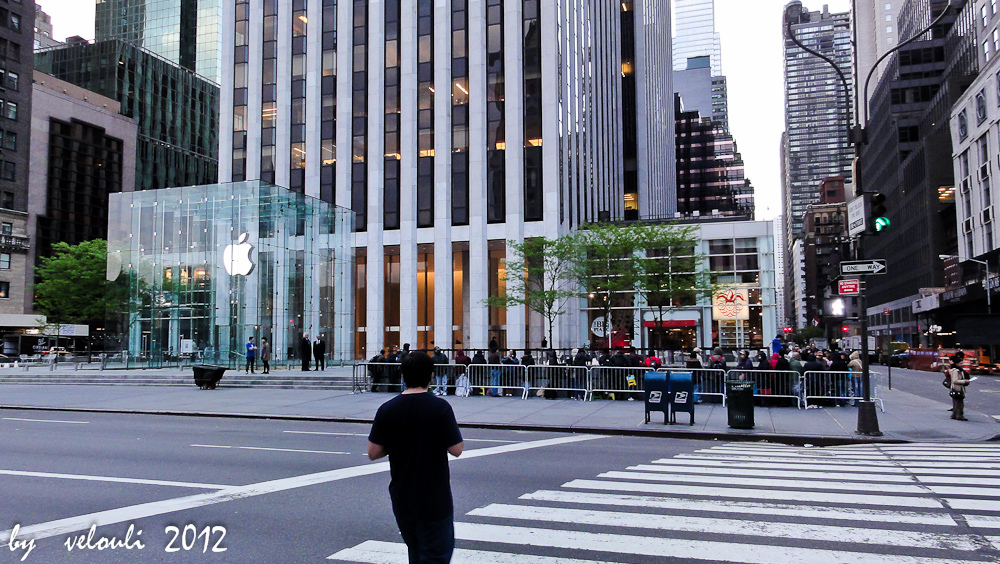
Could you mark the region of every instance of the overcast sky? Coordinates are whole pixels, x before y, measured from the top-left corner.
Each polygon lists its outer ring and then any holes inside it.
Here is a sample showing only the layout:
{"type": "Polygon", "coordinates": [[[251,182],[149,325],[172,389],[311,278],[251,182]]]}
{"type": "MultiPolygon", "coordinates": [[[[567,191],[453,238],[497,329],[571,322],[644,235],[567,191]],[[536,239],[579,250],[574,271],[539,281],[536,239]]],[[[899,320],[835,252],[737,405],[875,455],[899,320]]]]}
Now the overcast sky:
{"type": "MultiPolygon", "coordinates": [[[[721,34],[723,71],[728,77],[730,126],[745,162],[747,175],[755,187],[757,219],[771,219],[781,214],[779,151],[780,136],[784,128],[781,19],[786,0],[716,0],[716,30],[721,34]]],[[[76,34],[92,40],[95,3],[91,0],[35,0],[52,18],[53,36],[59,40],[76,34]]],[[[849,11],[850,0],[829,0],[825,2],[805,0],[804,5],[812,10],[820,10],[825,3],[832,13],[849,11]]]]}

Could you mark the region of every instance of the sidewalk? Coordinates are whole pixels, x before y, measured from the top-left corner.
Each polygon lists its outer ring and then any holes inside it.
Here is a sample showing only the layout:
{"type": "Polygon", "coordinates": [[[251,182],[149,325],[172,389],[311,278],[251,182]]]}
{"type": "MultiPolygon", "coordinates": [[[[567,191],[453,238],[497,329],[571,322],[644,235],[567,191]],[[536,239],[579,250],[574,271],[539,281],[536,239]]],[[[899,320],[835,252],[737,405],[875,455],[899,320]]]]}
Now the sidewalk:
{"type": "MultiPolygon", "coordinates": [[[[830,407],[810,409],[755,407],[755,429],[741,430],[728,428],[727,409],[718,404],[704,403],[696,405],[694,426],[688,424],[688,413],[677,413],[677,425],[663,425],[663,413],[653,412],[651,423],[646,425],[643,401],[583,401],[482,397],[448,398],[461,425],[471,427],[542,430],[729,440],[768,440],[792,443],[830,444],[852,442],[905,441],[977,442],[1000,437],[1000,424],[990,415],[967,410],[968,423],[949,419],[949,402],[931,400],[895,389],[882,392],[887,412],[877,412],[882,438],[856,436],[857,409],[852,407],[830,407]]],[[[201,390],[193,386],[73,385],[0,384],[0,409],[40,409],[81,411],[303,419],[369,423],[378,407],[391,396],[383,393],[352,394],[348,391],[291,389],[227,388],[224,380],[217,390],[201,390]]]]}

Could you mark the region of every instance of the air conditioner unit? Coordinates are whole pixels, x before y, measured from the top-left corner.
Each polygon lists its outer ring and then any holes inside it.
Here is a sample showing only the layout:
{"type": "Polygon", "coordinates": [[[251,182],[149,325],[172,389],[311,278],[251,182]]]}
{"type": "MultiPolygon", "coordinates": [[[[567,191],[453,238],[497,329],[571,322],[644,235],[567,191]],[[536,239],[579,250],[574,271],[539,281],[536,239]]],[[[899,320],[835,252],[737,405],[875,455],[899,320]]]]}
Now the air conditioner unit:
{"type": "Polygon", "coordinates": [[[989,164],[988,162],[983,164],[980,168],[980,178],[981,180],[990,178],[989,177],[989,164]]]}
{"type": "Polygon", "coordinates": [[[961,185],[961,190],[967,194],[970,190],[970,182],[968,177],[964,179],[963,178],[961,185]]]}
{"type": "Polygon", "coordinates": [[[973,222],[972,218],[967,218],[963,223],[963,229],[964,233],[972,233],[973,229],[973,222]]]}
{"type": "Polygon", "coordinates": [[[992,219],[992,205],[983,210],[981,216],[981,220],[984,225],[991,223],[992,219]]]}

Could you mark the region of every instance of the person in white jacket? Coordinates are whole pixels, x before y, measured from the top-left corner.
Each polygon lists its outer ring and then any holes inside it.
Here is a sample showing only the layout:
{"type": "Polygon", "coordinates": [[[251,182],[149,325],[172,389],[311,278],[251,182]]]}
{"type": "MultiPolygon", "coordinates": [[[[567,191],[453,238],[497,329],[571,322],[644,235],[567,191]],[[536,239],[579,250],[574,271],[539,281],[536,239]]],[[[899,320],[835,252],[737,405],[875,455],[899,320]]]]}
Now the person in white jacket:
{"type": "Polygon", "coordinates": [[[964,355],[960,350],[953,355],[951,365],[949,369],[950,383],[950,392],[953,402],[953,406],[951,418],[956,420],[967,421],[964,415],[964,403],[966,386],[971,382],[964,370],[961,368],[964,355]]]}

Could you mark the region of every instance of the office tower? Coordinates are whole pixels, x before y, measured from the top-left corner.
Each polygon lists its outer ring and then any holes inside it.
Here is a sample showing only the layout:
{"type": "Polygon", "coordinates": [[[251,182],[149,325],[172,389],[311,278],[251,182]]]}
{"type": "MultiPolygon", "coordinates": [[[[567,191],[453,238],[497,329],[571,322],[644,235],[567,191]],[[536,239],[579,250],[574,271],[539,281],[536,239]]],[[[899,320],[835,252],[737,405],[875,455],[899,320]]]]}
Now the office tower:
{"type": "Polygon", "coordinates": [[[850,95],[852,80],[849,15],[845,13],[831,13],[826,10],[810,12],[796,0],[785,8],[792,22],[792,31],[799,42],[833,60],[847,80],[847,90],[833,67],[821,58],[803,51],[787,36],[784,41],[785,120],[788,143],[784,166],[788,176],[788,184],[785,188],[783,212],[786,218],[786,247],[790,249],[792,240],[802,234],[802,223],[806,206],[819,201],[818,185],[824,178],[841,175],[849,182],[853,149],[849,142],[848,133],[853,107],[850,95]]]}
{"type": "Polygon", "coordinates": [[[678,177],[677,214],[685,217],[726,216],[733,218],[754,219],[754,189],[744,175],[744,164],[733,139],[721,124],[708,117],[701,117],[700,111],[686,111],[679,95],[675,95],[676,144],[678,177]]]}
{"type": "Polygon", "coordinates": [[[673,71],[682,71],[689,68],[688,59],[694,57],[709,56],[712,76],[722,76],[721,57],[721,42],[719,33],[715,32],[714,15],[714,0],[673,0],[674,6],[673,18],[674,24],[673,55],[673,71]]]}
{"type": "Polygon", "coordinates": [[[95,26],[95,39],[99,41],[107,39],[120,39],[133,43],[201,76],[217,84],[220,80],[221,38],[220,24],[223,0],[101,0],[96,3],[95,26]]]}
{"type": "Polygon", "coordinates": [[[61,44],[62,43],[54,39],[53,34],[53,28],[50,15],[41,10],[41,6],[36,4],[35,8],[34,39],[34,49],[45,48],[61,44]]]}
{"type": "MultiPolygon", "coordinates": [[[[224,4],[223,58],[220,181],[266,180],[354,210],[358,278],[356,356],[366,358],[383,346],[397,344],[485,347],[491,336],[507,346],[539,345],[541,321],[522,310],[485,307],[486,297],[497,292],[507,242],[542,236],[554,238],[586,222],[627,217],[672,217],[676,203],[674,137],[661,134],[673,128],[668,5],[652,3],[515,0],[388,1],[384,3],[336,0],[254,3],[239,0],[224,4]]],[[[582,342],[584,323],[565,315],[552,344],[570,346],[582,342]]]]}
{"type": "Polygon", "coordinates": [[[105,40],[92,43],[82,41],[35,52],[35,68],[45,73],[120,102],[122,115],[135,119],[139,123],[134,190],[142,190],[212,183],[218,180],[218,125],[219,89],[217,85],[154,54],[122,40],[105,40]]]}
{"type": "MultiPolygon", "coordinates": [[[[985,33],[987,51],[984,55],[978,34],[991,18],[982,19],[981,6],[990,7],[990,2],[912,0],[904,4],[898,18],[900,37],[912,37],[924,29],[951,3],[949,11],[933,30],[889,57],[886,70],[871,95],[871,112],[858,170],[864,189],[884,193],[890,226],[875,236],[865,239],[866,258],[885,258],[889,275],[873,277],[867,287],[872,334],[918,343],[924,331],[912,307],[924,288],[944,287],[944,266],[939,256],[958,254],[966,225],[960,229],[956,222],[956,190],[976,189],[976,181],[989,183],[990,167],[960,171],[958,178],[952,162],[960,147],[953,147],[950,127],[957,127],[959,120],[951,121],[952,109],[966,92],[981,92],[969,90],[986,59],[995,53],[992,36],[995,23],[985,33]],[[966,176],[974,176],[973,184],[965,183],[966,176]],[[880,315],[887,308],[892,316],[880,315]]],[[[981,126],[989,115],[967,114],[967,133],[981,131],[987,147],[998,137],[981,126]]],[[[977,143],[969,160],[970,164],[984,164],[978,160],[980,147],[977,143]]],[[[996,92],[995,76],[990,76],[986,90],[996,92]]]]}
{"type": "MultiPolygon", "coordinates": [[[[897,45],[902,40],[907,40],[909,36],[901,37],[897,20],[905,0],[853,0],[851,16],[854,33],[855,51],[854,72],[857,77],[855,96],[858,100],[864,96],[865,81],[874,67],[876,61],[897,45]]],[[[869,83],[867,101],[870,102],[872,94],[888,65],[887,61],[883,61],[876,72],[872,73],[869,83]]]]}

